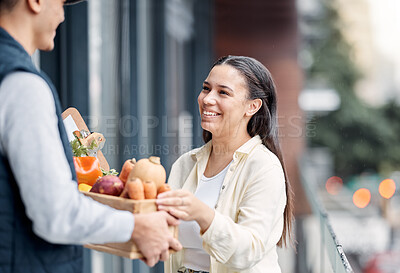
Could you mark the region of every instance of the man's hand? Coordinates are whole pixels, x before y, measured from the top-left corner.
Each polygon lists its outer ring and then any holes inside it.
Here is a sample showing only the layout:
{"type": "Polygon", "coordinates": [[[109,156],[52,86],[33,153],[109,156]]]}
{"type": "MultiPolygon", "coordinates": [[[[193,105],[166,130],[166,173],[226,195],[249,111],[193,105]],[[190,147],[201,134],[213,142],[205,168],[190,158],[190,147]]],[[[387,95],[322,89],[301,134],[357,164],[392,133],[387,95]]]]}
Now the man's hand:
{"type": "Polygon", "coordinates": [[[132,238],[138,248],[144,257],[142,260],[149,266],[152,267],[160,260],[164,261],[168,259],[169,253],[168,249],[171,248],[177,251],[181,250],[182,246],[171,234],[168,229],[168,225],[176,226],[180,223],[177,219],[165,212],[159,211],[159,212],[144,214],[135,214],[135,223],[132,238]]]}

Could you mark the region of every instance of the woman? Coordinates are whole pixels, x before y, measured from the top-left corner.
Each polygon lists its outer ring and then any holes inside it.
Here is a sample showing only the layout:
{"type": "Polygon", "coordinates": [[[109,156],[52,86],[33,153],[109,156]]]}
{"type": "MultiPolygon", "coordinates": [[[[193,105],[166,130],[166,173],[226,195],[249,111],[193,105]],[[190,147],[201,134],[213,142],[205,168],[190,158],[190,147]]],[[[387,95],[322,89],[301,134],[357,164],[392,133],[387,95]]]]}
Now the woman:
{"type": "Polygon", "coordinates": [[[278,140],[278,131],[275,87],[269,71],[259,62],[253,58],[238,56],[228,56],[220,59],[215,63],[203,84],[203,88],[198,97],[198,101],[204,140],[206,144],[183,155],[174,163],[168,181],[171,187],[177,190],[160,194],[157,201],[158,207],[183,220],[180,226],[179,237],[184,249],[178,253],[172,254],[165,264],[165,272],[219,272],[257,272],[280,273],[276,246],[282,246],[290,235],[292,215],[292,194],[289,182],[286,178],[283,162],[278,140]]]}

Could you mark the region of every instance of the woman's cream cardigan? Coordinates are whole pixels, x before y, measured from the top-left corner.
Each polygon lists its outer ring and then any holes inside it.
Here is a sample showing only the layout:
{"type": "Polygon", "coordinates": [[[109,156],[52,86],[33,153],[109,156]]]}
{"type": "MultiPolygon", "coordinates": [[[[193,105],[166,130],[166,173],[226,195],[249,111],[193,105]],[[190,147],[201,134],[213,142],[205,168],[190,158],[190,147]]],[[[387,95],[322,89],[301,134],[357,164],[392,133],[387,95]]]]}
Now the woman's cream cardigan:
{"type": "MultiPolygon", "coordinates": [[[[258,272],[267,273],[280,273],[276,245],[282,235],[283,227],[283,214],[286,204],[285,181],[281,165],[277,157],[263,145],[259,136],[255,136],[240,147],[234,154],[232,163],[225,177],[215,209],[215,216],[208,230],[201,236],[203,240],[203,247],[210,256],[210,273],[258,272]]],[[[194,193],[198,183],[205,169],[211,149],[211,141],[202,147],[183,154],[173,165],[167,183],[174,189],[182,188],[194,193]]],[[[183,265],[183,250],[171,255],[169,260],[165,262],[165,273],[176,273],[179,267],[183,265]]]]}

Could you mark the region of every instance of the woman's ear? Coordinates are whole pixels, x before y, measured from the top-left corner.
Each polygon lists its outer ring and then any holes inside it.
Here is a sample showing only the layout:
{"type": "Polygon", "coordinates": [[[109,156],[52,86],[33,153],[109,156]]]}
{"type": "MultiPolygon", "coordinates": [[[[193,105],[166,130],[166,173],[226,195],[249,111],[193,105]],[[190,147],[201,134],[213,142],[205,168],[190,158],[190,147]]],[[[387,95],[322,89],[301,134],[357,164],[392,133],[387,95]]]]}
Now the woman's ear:
{"type": "Polygon", "coordinates": [[[248,108],[246,112],[246,116],[252,116],[261,108],[262,104],[262,100],[259,98],[257,99],[256,99],[249,101],[248,108]]]}
{"type": "Polygon", "coordinates": [[[41,11],[43,4],[43,2],[46,0],[26,0],[27,5],[28,9],[32,11],[32,12],[37,14],[38,13],[41,11]]]}

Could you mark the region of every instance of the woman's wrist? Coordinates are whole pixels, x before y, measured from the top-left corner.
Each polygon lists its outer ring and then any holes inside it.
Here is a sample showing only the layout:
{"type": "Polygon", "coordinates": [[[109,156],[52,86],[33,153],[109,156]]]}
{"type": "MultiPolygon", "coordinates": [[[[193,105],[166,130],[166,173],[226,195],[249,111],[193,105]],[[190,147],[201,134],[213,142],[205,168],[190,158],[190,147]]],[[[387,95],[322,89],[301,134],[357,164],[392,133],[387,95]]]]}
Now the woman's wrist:
{"type": "Polygon", "coordinates": [[[196,217],[196,222],[199,224],[200,228],[200,232],[201,234],[205,233],[211,224],[213,220],[215,215],[215,211],[211,208],[205,204],[203,202],[202,207],[203,208],[198,211],[199,213],[198,217],[196,217]]]}

